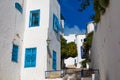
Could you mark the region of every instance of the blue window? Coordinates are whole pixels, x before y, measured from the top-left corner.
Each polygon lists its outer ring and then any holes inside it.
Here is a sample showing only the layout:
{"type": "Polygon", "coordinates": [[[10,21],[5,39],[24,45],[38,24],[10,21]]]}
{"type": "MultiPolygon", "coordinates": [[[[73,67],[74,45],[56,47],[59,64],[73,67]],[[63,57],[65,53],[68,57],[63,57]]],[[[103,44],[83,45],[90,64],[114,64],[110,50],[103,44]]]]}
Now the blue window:
{"type": "Polygon", "coordinates": [[[18,3],[16,1],[15,6],[15,8],[20,12],[21,12],[22,14],[23,10],[22,6],[18,3]]]}
{"type": "Polygon", "coordinates": [[[25,53],[25,62],[24,66],[25,68],[30,67],[35,67],[36,65],[36,48],[26,48],[25,53]]]}
{"type": "Polygon", "coordinates": [[[83,60],[86,56],[84,52],[84,50],[82,46],[81,47],[81,57],[83,60]]]}
{"type": "Polygon", "coordinates": [[[14,62],[18,62],[18,46],[14,44],[13,43],[12,54],[12,59],[10,59],[14,62]]]}
{"type": "Polygon", "coordinates": [[[55,71],[56,70],[57,64],[56,57],[56,53],[57,52],[53,51],[52,63],[52,67],[55,71]]]}
{"type": "Polygon", "coordinates": [[[58,19],[56,15],[54,13],[53,15],[53,30],[58,33],[61,29],[61,27],[58,19]]]}
{"type": "Polygon", "coordinates": [[[35,27],[40,25],[40,10],[33,10],[35,11],[30,11],[30,16],[29,23],[29,27],[35,27]]]}

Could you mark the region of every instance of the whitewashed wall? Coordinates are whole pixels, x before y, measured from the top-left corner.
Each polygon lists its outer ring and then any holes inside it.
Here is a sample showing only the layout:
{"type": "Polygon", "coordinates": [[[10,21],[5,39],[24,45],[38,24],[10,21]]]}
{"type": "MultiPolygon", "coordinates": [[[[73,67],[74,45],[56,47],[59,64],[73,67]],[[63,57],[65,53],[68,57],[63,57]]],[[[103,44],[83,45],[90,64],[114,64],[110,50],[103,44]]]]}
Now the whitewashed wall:
{"type": "MultiPolygon", "coordinates": [[[[61,70],[61,62],[60,64],[61,60],[61,44],[60,37],[60,33],[61,32],[57,33],[53,30],[53,14],[55,14],[59,20],[60,23],[60,6],[57,1],[58,0],[51,0],[50,5],[50,14],[48,15],[50,15],[49,19],[50,17],[49,22],[49,26],[48,33],[48,37],[49,37],[51,41],[50,46],[51,53],[54,51],[52,50],[56,51],[57,55],[57,70],[61,70]]],[[[52,63],[51,61],[51,65],[52,67],[52,63]]],[[[49,68],[48,70],[50,70],[49,68]]]]}
{"type": "Polygon", "coordinates": [[[119,80],[120,78],[120,23],[119,25],[120,21],[120,4],[119,6],[120,1],[118,0],[110,0],[110,4],[108,9],[107,7],[106,13],[101,17],[101,21],[98,23],[97,30],[94,35],[93,43],[92,48],[92,54],[93,54],[92,56],[93,68],[99,68],[100,76],[100,80],[119,80]]]}
{"type": "MultiPolygon", "coordinates": [[[[60,7],[57,1],[58,0],[34,0],[36,1],[31,0],[20,0],[21,2],[18,1],[19,3],[23,4],[23,11],[22,15],[18,10],[15,9],[15,2],[18,0],[12,1],[7,0],[5,1],[0,1],[0,43],[0,55],[3,55],[1,56],[0,57],[0,80],[41,80],[39,79],[44,80],[45,78],[45,71],[50,70],[52,70],[52,67],[50,67],[47,64],[47,59],[48,55],[47,50],[47,45],[46,41],[49,34],[51,41],[50,46],[51,54],[54,49],[57,53],[57,68],[59,71],[60,67],[60,41],[57,40],[56,37],[55,33],[52,26],[53,24],[53,13],[55,13],[58,17],[60,20],[60,7]],[[31,47],[37,47],[37,48],[36,67],[30,68],[24,68],[25,56],[25,48],[29,48],[31,47]],[[38,27],[29,28],[29,14],[31,10],[37,10],[35,9],[40,9],[40,26],[38,27]],[[19,47],[18,59],[18,63],[15,63],[11,61],[12,51],[12,47],[13,43],[18,45],[19,47]],[[25,1],[23,2],[21,1],[25,1]],[[19,34],[19,38],[18,36],[19,34]]],[[[50,63],[51,65],[52,66],[52,58],[50,63]]]]}
{"type": "Polygon", "coordinates": [[[77,60],[76,61],[76,56],[75,58],[69,57],[70,58],[64,59],[65,67],[70,68],[75,68],[76,67],[75,64],[77,60]]]}
{"type": "MultiPolygon", "coordinates": [[[[1,54],[0,59],[0,80],[19,80],[20,78],[20,74],[21,60],[22,50],[23,40],[24,34],[23,36],[24,30],[24,23],[25,17],[24,19],[25,14],[24,10],[22,14],[15,8],[15,3],[17,2],[21,4],[22,4],[22,2],[17,0],[2,0],[4,1],[0,1],[0,56],[1,54]],[[18,57],[18,62],[16,63],[17,62],[13,62],[11,61],[12,55],[12,48],[13,44],[15,44],[19,46],[18,57]]],[[[27,4],[24,4],[23,7],[23,9],[25,9],[25,5],[27,4]]]]}
{"type": "Polygon", "coordinates": [[[47,57],[49,56],[47,52],[47,45],[46,41],[49,35],[50,42],[50,46],[49,44],[51,53],[52,56],[53,50],[56,51],[57,55],[57,69],[60,69],[60,43],[56,38],[55,32],[53,30],[53,13],[57,15],[60,20],[60,8],[58,3],[56,2],[58,1],[52,0],[40,0],[32,1],[34,0],[30,0],[28,1],[27,1],[26,18],[26,22],[25,27],[26,25],[25,32],[25,38],[24,36],[25,41],[24,42],[23,54],[22,65],[23,63],[22,70],[22,80],[40,80],[38,79],[44,80],[45,78],[45,71],[52,70],[52,58],[51,58],[47,57]],[[24,53],[25,48],[29,48],[27,47],[37,47],[37,54],[36,67],[30,68],[24,68],[24,57],[25,53],[24,53]],[[29,28],[29,14],[30,10],[37,10],[35,9],[40,9],[40,26],[38,27],[29,28]],[[48,66],[48,63],[47,63],[50,59],[50,64],[48,66]],[[48,59],[46,58],[50,58],[48,59]]]}
{"type": "Polygon", "coordinates": [[[25,26],[24,39],[24,43],[23,47],[24,45],[23,50],[22,61],[21,76],[22,80],[33,80],[44,79],[45,77],[45,72],[47,69],[47,42],[46,44],[47,36],[47,31],[49,30],[47,30],[49,26],[49,11],[50,7],[49,9],[50,4],[49,0],[37,0],[35,1],[31,0],[27,0],[26,11],[25,10],[26,14],[25,26]],[[37,48],[36,59],[36,67],[28,68],[24,68],[25,56],[25,48],[32,48],[30,47],[35,47],[37,48]],[[29,23],[30,11],[35,10],[37,10],[40,9],[40,26],[36,27],[29,27],[29,23]]]}
{"type": "Polygon", "coordinates": [[[71,34],[67,36],[63,36],[67,41],[67,43],[74,42],[75,42],[75,35],[77,34],[71,34]]]}

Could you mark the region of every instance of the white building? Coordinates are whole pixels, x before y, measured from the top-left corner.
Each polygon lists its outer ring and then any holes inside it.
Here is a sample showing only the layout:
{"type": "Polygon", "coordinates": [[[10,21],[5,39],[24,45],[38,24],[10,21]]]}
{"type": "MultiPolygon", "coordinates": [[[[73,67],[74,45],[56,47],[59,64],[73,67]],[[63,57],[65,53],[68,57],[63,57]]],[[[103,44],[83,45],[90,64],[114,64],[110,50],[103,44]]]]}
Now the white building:
{"type": "Polygon", "coordinates": [[[52,70],[60,70],[60,33],[59,35],[60,27],[60,7],[57,1],[58,0],[9,0],[3,1],[5,0],[1,1],[0,2],[0,56],[0,80],[44,80],[45,78],[45,71],[52,70]],[[48,38],[50,42],[51,43],[47,44],[46,40],[48,40],[48,38]]]}
{"type": "Polygon", "coordinates": [[[84,55],[82,46],[85,38],[86,38],[86,35],[84,34],[78,34],[80,35],[76,35],[76,42],[78,55],[76,59],[77,59],[77,68],[80,68],[81,66],[81,61],[84,60],[84,55]]]}
{"type": "Polygon", "coordinates": [[[63,36],[67,41],[67,43],[74,42],[75,42],[75,35],[77,34],[71,34],[67,36],[63,36]]]}
{"type": "Polygon", "coordinates": [[[92,21],[93,22],[89,22],[87,25],[87,33],[89,33],[95,30],[93,29],[95,28],[94,25],[95,23],[92,21]]]}

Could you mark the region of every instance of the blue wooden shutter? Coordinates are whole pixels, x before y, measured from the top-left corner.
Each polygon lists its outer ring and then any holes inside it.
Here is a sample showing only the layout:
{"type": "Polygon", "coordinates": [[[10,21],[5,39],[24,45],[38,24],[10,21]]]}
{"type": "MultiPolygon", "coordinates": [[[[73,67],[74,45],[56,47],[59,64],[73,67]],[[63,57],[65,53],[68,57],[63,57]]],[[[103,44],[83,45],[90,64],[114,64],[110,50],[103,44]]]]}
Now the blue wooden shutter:
{"type": "Polygon", "coordinates": [[[32,10],[34,11],[30,11],[30,15],[29,26],[31,27],[35,27],[40,25],[40,10],[32,10]]]}
{"type": "Polygon", "coordinates": [[[25,52],[25,67],[24,65],[25,69],[27,67],[35,67],[36,65],[36,48],[27,48],[25,52]]]}
{"type": "Polygon", "coordinates": [[[31,49],[26,49],[25,54],[25,67],[30,67],[30,63],[31,53],[31,49]]]}
{"type": "Polygon", "coordinates": [[[13,43],[12,55],[12,61],[14,62],[18,62],[18,46],[14,44],[13,43]]]}
{"type": "Polygon", "coordinates": [[[23,10],[22,6],[18,3],[17,2],[15,3],[15,7],[21,14],[23,11],[23,10]]]}
{"type": "Polygon", "coordinates": [[[56,15],[54,13],[53,16],[53,27],[54,31],[58,33],[60,29],[60,24],[58,19],[56,15]]]}
{"type": "Polygon", "coordinates": [[[56,57],[56,53],[57,52],[53,51],[53,55],[52,60],[53,58],[52,62],[52,66],[55,71],[57,66],[56,57]]]}
{"type": "Polygon", "coordinates": [[[31,62],[31,67],[35,67],[36,65],[36,48],[34,48],[32,49],[31,62]]]}

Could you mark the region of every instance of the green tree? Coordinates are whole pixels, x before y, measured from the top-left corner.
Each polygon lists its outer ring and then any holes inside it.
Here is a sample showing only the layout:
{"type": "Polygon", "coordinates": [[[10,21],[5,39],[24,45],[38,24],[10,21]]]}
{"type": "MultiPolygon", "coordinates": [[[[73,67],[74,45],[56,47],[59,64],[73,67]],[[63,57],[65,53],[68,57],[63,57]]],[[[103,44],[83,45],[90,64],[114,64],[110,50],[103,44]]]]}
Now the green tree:
{"type": "Polygon", "coordinates": [[[77,48],[75,42],[71,42],[67,44],[66,40],[61,36],[61,68],[64,68],[64,59],[65,59],[69,57],[76,57],[77,55],[77,48]]]}
{"type": "Polygon", "coordinates": [[[71,42],[67,44],[67,57],[76,57],[77,55],[77,48],[75,42],[71,42]]]}
{"type": "Polygon", "coordinates": [[[80,63],[84,66],[82,67],[85,67],[85,64],[88,62],[90,62],[89,50],[90,50],[92,43],[93,36],[93,32],[92,32],[88,34],[87,33],[86,40],[83,44],[83,46],[84,52],[86,56],[85,60],[84,60],[80,63]]]}
{"type": "Polygon", "coordinates": [[[65,39],[61,36],[61,59],[63,59],[67,58],[67,43],[65,39]]]}
{"type": "Polygon", "coordinates": [[[62,37],[61,38],[61,58],[64,59],[70,57],[76,57],[77,55],[77,48],[75,42],[71,42],[67,44],[65,39],[62,37]]]}

